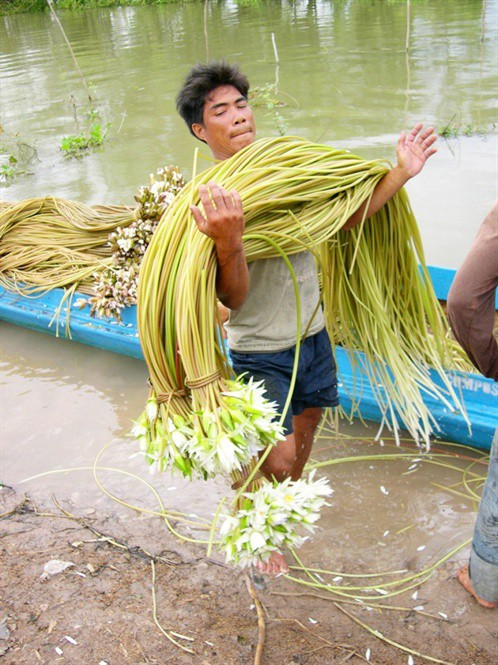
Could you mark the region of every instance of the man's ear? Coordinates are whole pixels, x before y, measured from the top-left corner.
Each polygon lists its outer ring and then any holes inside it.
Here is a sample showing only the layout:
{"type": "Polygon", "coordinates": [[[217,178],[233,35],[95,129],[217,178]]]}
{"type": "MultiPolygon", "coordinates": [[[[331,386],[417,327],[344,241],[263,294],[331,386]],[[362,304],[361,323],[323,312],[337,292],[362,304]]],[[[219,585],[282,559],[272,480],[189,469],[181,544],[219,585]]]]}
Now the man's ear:
{"type": "Polygon", "coordinates": [[[203,124],[201,123],[193,123],[191,126],[193,132],[197,138],[204,142],[205,142],[205,128],[203,124]]]}

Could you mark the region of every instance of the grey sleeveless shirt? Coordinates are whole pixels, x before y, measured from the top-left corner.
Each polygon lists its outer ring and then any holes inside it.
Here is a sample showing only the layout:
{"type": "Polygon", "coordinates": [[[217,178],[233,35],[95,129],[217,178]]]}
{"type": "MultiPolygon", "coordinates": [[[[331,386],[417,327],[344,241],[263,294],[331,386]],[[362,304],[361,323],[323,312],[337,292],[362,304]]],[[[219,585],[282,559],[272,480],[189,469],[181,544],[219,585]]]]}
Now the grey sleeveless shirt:
{"type": "MultiPolygon", "coordinates": [[[[225,326],[227,332],[229,348],[241,352],[274,352],[288,349],[296,343],[297,320],[296,315],[296,302],[293,283],[288,267],[282,258],[260,259],[249,263],[250,287],[248,295],[241,308],[237,310],[231,310],[229,319],[225,326]]],[[[301,304],[301,336],[304,333],[320,299],[318,276],[314,257],[310,252],[304,251],[289,257],[298,281],[301,304]]],[[[325,324],[322,310],[320,306],[306,334],[307,337],[320,332],[325,324]]]]}

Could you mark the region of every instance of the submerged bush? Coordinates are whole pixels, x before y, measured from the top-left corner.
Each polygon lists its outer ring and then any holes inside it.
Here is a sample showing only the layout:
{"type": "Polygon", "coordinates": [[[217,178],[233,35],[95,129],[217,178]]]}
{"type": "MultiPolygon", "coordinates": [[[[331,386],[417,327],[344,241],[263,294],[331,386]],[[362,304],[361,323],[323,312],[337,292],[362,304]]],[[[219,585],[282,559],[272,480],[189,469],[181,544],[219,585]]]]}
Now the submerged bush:
{"type": "MultiPolygon", "coordinates": [[[[73,9],[99,7],[106,7],[154,4],[168,4],[174,2],[184,2],[187,0],[52,0],[54,9],[73,9]]],[[[49,10],[47,0],[0,0],[0,14],[17,13],[49,10]]]]}

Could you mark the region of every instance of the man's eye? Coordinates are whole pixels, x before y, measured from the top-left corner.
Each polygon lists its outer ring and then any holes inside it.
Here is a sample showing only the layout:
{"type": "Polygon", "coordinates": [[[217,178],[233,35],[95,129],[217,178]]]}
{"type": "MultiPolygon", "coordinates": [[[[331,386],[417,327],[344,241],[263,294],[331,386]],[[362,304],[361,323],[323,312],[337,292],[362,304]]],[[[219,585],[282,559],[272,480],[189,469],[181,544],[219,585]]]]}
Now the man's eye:
{"type": "Polygon", "coordinates": [[[215,116],[220,116],[226,111],[219,111],[215,113],[215,116]]]}

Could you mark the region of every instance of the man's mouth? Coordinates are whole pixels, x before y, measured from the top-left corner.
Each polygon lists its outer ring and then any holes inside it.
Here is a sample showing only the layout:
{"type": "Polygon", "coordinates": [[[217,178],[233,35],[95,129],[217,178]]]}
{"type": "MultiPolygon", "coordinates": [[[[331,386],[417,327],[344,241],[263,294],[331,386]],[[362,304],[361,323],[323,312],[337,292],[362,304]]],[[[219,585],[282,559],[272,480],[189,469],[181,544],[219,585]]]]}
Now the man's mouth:
{"type": "Polygon", "coordinates": [[[232,138],[234,138],[242,136],[248,134],[248,133],[252,133],[252,129],[248,129],[246,130],[232,135],[232,138]]]}

